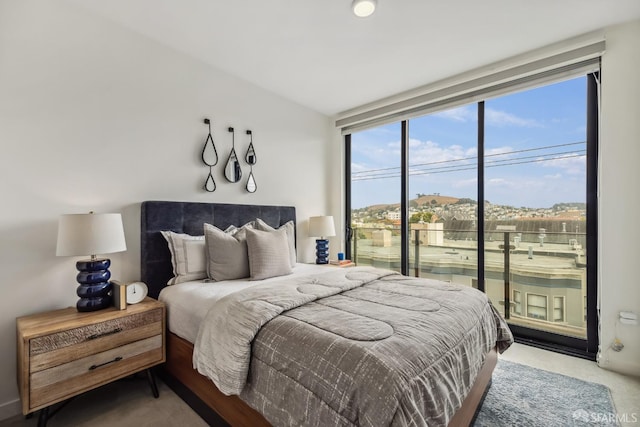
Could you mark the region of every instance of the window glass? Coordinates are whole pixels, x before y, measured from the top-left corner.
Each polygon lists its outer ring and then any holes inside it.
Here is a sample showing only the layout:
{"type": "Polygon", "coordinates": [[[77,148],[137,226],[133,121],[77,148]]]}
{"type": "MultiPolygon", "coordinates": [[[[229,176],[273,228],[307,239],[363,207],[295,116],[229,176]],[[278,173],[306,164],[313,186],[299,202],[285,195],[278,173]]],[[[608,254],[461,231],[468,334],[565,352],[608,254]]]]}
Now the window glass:
{"type": "Polygon", "coordinates": [[[515,289],[511,292],[513,292],[514,313],[518,315],[522,315],[522,309],[521,292],[515,289]]]}
{"type": "Polygon", "coordinates": [[[410,275],[426,277],[477,287],[477,117],[477,104],[472,104],[409,120],[409,203],[410,241],[409,253],[410,259],[410,275]]]}
{"type": "Polygon", "coordinates": [[[554,322],[564,322],[564,313],[565,297],[563,296],[554,296],[553,298],[554,302],[554,306],[553,319],[554,322]]]}
{"type": "Polygon", "coordinates": [[[551,299],[553,295],[564,295],[566,304],[562,309],[554,307],[554,319],[566,324],[558,325],[547,322],[546,304],[543,312],[540,300],[533,295],[528,302],[527,319],[515,317],[509,319],[509,323],[576,337],[586,337],[586,326],[583,314],[582,298],[586,291],[586,267],[587,259],[586,232],[586,76],[485,101],[485,206],[485,289],[494,304],[504,310],[504,247],[506,238],[510,247],[508,275],[511,289],[551,299]],[[529,319],[546,320],[538,323],[529,319]]]}
{"type": "Polygon", "coordinates": [[[547,297],[543,295],[527,294],[527,316],[534,319],[545,320],[547,319],[547,297]]]}
{"type": "Polygon", "coordinates": [[[401,128],[399,122],[352,134],[351,140],[351,225],[353,232],[351,244],[351,258],[359,265],[370,265],[400,271],[400,218],[401,186],[401,128]]]}

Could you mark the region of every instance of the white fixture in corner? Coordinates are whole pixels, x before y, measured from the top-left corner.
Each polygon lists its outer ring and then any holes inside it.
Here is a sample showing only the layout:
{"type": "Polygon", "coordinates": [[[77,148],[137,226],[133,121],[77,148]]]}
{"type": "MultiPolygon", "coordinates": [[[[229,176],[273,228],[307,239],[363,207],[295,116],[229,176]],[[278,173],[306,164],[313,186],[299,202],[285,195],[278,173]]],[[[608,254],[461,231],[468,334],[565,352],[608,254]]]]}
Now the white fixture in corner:
{"type": "Polygon", "coordinates": [[[621,311],[619,314],[619,319],[620,323],[628,325],[637,325],[638,323],[638,317],[636,313],[628,311],[621,311]]]}
{"type": "Polygon", "coordinates": [[[353,0],[352,4],[352,8],[355,15],[359,17],[367,17],[374,13],[377,4],[377,0],[353,0]]]}

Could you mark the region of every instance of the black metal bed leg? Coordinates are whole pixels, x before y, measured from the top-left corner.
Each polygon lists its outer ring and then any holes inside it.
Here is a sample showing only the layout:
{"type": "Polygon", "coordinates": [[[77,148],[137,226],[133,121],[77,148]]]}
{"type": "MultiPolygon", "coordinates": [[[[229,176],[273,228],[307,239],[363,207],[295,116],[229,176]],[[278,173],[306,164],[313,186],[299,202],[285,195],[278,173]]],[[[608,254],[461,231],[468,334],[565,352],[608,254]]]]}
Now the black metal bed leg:
{"type": "Polygon", "coordinates": [[[46,427],[47,422],[49,417],[49,407],[44,407],[40,412],[38,420],[38,427],[46,427]]]}
{"type": "Polygon", "coordinates": [[[154,398],[158,398],[159,396],[159,392],[156,383],[155,377],[153,373],[151,368],[150,368],[146,370],[147,374],[148,381],[152,391],[154,398]]]}

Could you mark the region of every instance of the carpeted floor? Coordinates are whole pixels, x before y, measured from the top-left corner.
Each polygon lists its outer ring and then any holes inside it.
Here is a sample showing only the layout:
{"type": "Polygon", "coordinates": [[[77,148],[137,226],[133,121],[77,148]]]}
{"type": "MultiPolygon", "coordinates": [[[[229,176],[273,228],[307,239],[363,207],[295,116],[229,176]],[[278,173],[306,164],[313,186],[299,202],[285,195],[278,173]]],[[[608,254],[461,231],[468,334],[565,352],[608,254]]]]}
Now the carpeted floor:
{"type": "MultiPolygon", "coordinates": [[[[580,426],[617,425],[615,412],[608,387],[499,359],[490,389],[475,423],[474,427],[580,426]]],[[[68,426],[105,427],[111,426],[128,427],[169,427],[176,426],[203,427],[207,424],[163,383],[159,380],[160,398],[154,399],[144,376],[121,380],[84,394],[74,399],[50,420],[48,427],[68,426]]],[[[17,416],[0,422],[0,427],[32,427],[37,425],[37,413],[31,419],[17,416]]]]}
{"type": "Polygon", "coordinates": [[[605,386],[503,360],[499,360],[493,375],[492,384],[474,424],[475,427],[492,427],[533,426],[555,427],[582,426],[618,426],[616,411],[612,402],[610,390],[605,386]]]}

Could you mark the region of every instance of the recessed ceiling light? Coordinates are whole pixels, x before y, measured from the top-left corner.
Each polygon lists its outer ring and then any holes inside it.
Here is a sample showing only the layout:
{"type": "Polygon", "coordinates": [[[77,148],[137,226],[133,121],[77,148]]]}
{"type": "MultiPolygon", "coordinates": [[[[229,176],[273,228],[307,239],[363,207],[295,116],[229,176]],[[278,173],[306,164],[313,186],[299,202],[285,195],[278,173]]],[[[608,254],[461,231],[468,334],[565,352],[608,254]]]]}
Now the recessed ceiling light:
{"type": "Polygon", "coordinates": [[[367,17],[374,13],[376,6],[376,0],[354,0],[352,4],[352,8],[355,15],[359,17],[367,17]]]}

